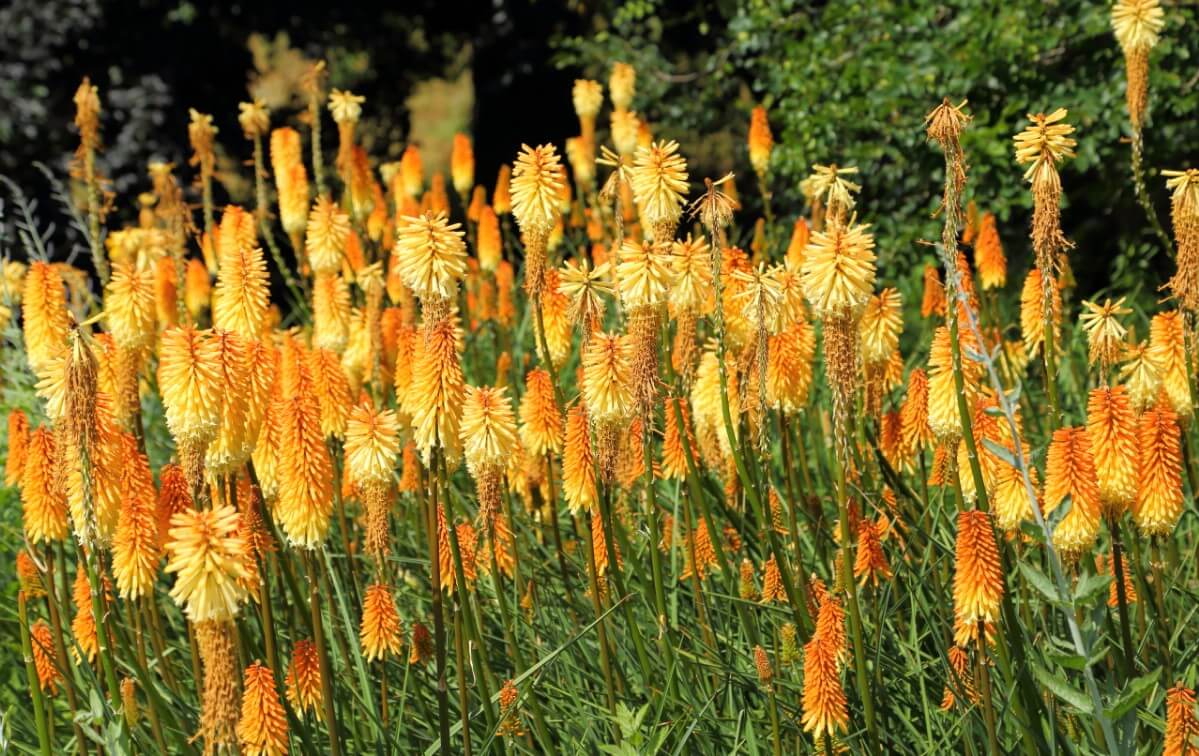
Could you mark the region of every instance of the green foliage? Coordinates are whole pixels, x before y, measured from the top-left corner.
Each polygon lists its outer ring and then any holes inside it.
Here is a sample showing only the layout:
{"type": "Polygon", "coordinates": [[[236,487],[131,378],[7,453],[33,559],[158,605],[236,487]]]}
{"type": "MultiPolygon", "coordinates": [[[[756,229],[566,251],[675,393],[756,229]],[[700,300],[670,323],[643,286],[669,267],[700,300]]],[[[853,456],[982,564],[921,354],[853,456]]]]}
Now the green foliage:
{"type": "MultiPolygon", "coordinates": [[[[596,34],[560,39],[559,65],[583,67],[589,75],[605,80],[612,60],[624,60],[638,67],[636,110],[644,110],[662,136],[681,139],[697,179],[733,168],[739,173],[743,199],[755,194],[744,142],[751,107],[766,105],[776,141],[771,183],[777,216],[794,219],[804,206],[798,185],[816,162],[858,166],[862,175],[861,219],[875,225],[884,279],[920,275],[916,262],[929,253],[915,242],[936,237],[942,156],[925,138],[922,119],[944,96],[956,103],[966,99],[974,119],[964,137],[973,197],[980,209],[995,212],[1018,281],[1026,267],[1031,200],[1012,156],[1011,137],[1024,126],[1024,114],[1065,107],[1078,130],[1079,154],[1062,169],[1065,190],[1064,229],[1079,246],[1073,257],[1081,291],[1087,294],[1112,283],[1127,291],[1149,274],[1161,280],[1172,264],[1151,236],[1131,184],[1122,56],[1109,28],[1109,3],[1081,0],[942,3],[935,0],[809,3],[795,1],[701,4],[682,16],[667,2],[607,3],[595,20],[596,34]]],[[[1199,126],[1192,115],[1199,101],[1194,70],[1199,48],[1194,7],[1168,6],[1166,30],[1151,59],[1151,117],[1146,129],[1148,184],[1163,223],[1167,222],[1167,195],[1157,171],[1193,162],[1199,126]]],[[[743,222],[749,224],[761,210],[751,198],[743,222]]]]}

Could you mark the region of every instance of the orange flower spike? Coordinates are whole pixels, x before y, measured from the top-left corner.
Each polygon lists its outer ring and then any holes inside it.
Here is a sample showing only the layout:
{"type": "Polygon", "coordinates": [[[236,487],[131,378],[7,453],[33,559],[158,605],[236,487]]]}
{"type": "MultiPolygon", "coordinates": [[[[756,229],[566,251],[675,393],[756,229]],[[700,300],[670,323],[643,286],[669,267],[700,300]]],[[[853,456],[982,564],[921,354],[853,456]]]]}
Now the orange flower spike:
{"type": "Polygon", "coordinates": [[[1158,367],[1162,387],[1167,395],[1172,410],[1184,424],[1191,418],[1193,411],[1190,394],[1190,371],[1186,368],[1185,327],[1182,314],[1178,310],[1156,314],[1151,321],[1149,354],[1158,367]]]}
{"type": "Polygon", "coordinates": [[[1139,450],[1137,420],[1127,389],[1123,386],[1099,387],[1090,392],[1087,407],[1087,430],[1095,463],[1100,495],[1105,512],[1118,517],[1132,504],[1137,494],[1138,482],[1139,450]]]}
{"type": "Polygon", "coordinates": [[[126,433],[122,458],[124,462],[121,481],[121,507],[112,550],[112,570],[119,594],[126,599],[134,600],[152,593],[158,565],[163,553],[158,528],[156,492],[147,456],[138,451],[136,440],[126,433]]]}
{"type": "Polygon", "coordinates": [[[363,608],[360,632],[360,641],[367,661],[371,662],[399,654],[403,645],[403,629],[390,586],[376,582],[367,588],[363,601],[363,608]]]}
{"type": "Polygon", "coordinates": [[[1163,746],[1163,756],[1199,756],[1199,748],[1194,744],[1199,735],[1199,721],[1195,714],[1195,692],[1180,682],[1166,692],[1166,728],[1163,746]]]}
{"type": "MultiPolygon", "coordinates": [[[[781,578],[781,573],[773,553],[765,562],[763,568],[763,583],[760,600],[763,603],[786,602],[787,598],[781,578]]],[[[701,527],[705,527],[706,534],[705,524],[701,522],[701,527]]]]}
{"type": "Polygon", "coordinates": [[[863,519],[859,525],[858,536],[858,543],[854,568],[854,576],[862,586],[869,580],[872,584],[877,585],[880,577],[885,581],[891,579],[891,572],[886,555],[883,550],[878,525],[873,520],[863,519]]]}
{"type": "Polygon", "coordinates": [[[748,147],[751,164],[754,170],[760,177],[764,177],[768,170],[774,142],[770,129],[765,108],[759,105],[754,108],[751,115],[751,121],[748,136],[748,147]]]}
{"type": "Polygon", "coordinates": [[[45,620],[39,619],[30,626],[32,654],[39,686],[42,692],[52,696],[56,694],[58,685],[62,681],[62,677],[58,669],[55,649],[51,630],[45,620]]]}
{"type": "Polygon", "coordinates": [[[556,453],[561,451],[564,440],[562,418],[556,406],[552,381],[548,372],[541,369],[535,369],[526,376],[526,391],[520,403],[519,415],[521,423],[520,432],[522,443],[529,454],[540,457],[548,452],[556,453]]]}
{"type": "Polygon", "coordinates": [[[804,731],[812,734],[814,738],[834,737],[838,732],[845,732],[848,728],[848,713],[845,693],[841,681],[835,651],[825,639],[815,635],[804,647],[804,668],[802,706],[802,723],[804,731]]]}
{"type": "Polygon", "coordinates": [[[925,266],[923,277],[923,292],[921,308],[921,317],[926,319],[934,315],[941,316],[945,315],[947,304],[945,290],[936,267],[930,264],[925,266]]]}
{"type": "Polygon", "coordinates": [[[34,430],[29,439],[27,456],[24,464],[21,485],[24,530],[27,537],[32,544],[65,540],[69,532],[67,500],[60,473],[56,468],[57,452],[54,432],[46,426],[34,430]]]}
{"type": "MultiPolygon", "coordinates": [[[[283,399],[280,404],[279,489],[275,512],[284,532],[292,543],[305,548],[313,548],[324,539],[332,512],[332,463],[320,425],[320,409],[316,397],[306,391],[283,399]]],[[[312,385],[308,367],[302,366],[299,374],[304,385],[312,385]]]]}
{"type": "Polygon", "coordinates": [[[997,620],[1004,589],[1004,582],[990,516],[986,513],[974,510],[959,513],[955,552],[954,598],[955,626],[955,643],[965,647],[978,636],[979,623],[990,624],[997,620]]]}
{"type": "Polygon", "coordinates": [[[596,488],[594,460],[591,447],[589,421],[585,406],[580,403],[570,409],[567,416],[562,468],[564,493],[566,501],[572,512],[576,513],[585,509],[590,510],[598,500],[596,488]]]}
{"type": "Polygon", "coordinates": [[[237,726],[237,734],[242,753],[248,756],[281,756],[288,752],[288,728],[286,714],[278,695],[271,670],[256,660],[245,670],[239,722],[237,726]]]}
{"type": "Polygon", "coordinates": [[[25,459],[28,455],[29,443],[29,419],[22,410],[12,410],[8,415],[8,458],[5,462],[4,479],[4,485],[19,485],[25,466],[25,459]]]}
{"type": "Polygon", "coordinates": [[[1098,534],[1101,511],[1100,494],[1089,437],[1084,427],[1068,427],[1056,430],[1047,454],[1044,514],[1051,514],[1069,495],[1071,502],[1070,510],[1054,530],[1054,544],[1068,561],[1076,559],[1095,542],[1098,534]]]}
{"type": "Polygon", "coordinates": [[[1007,262],[997,228],[995,214],[988,212],[982,216],[977,237],[974,244],[976,260],[981,288],[985,290],[1002,288],[1006,285],[1007,262]]]}
{"type": "Polygon", "coordinates": [[[1152,536],[1165,536],[1172,532],[1181,515],[1184,503],[1181,475],[1181,432],[1174,414],[1165,402],[1159,400],[1158,405],[1141,415],[1138,437],[1140,445],[1139,476],[1136,498],[1132,507],[1133,519],[1141,533],[1152,536]]]}
{"type": "Polygon", "coordinates": [[[308,638],[296,641],[293,647],[291,664],[285,682],[288,700],[301,716],[311,710],[321,717],[323,698],[320,679],[319,652],[314,642],[308,638]]]}

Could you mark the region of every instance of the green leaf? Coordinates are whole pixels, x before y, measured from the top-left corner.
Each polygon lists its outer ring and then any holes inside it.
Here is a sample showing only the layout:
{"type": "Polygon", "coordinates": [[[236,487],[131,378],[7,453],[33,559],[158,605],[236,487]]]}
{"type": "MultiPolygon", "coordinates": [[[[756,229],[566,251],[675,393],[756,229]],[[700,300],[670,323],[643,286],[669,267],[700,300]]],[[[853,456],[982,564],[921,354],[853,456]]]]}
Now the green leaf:
{"type": "Polygon", "coordinates": [[[1111,576],[1096,574],[1089,574],[1078,581],[1075,587],[1073,596],[1075,603],[1087,603],[1097,592],[1106,590],[1111,581],[1111,576]]]}
{"type": "Polygon", "coordinates": [[[1017,464],[1015,457],[1008,448],[988,438],[983,438],[983,443],[987,450],[998,458],[1014,468],[1017,464]]]}
{"type": "Polygon", "coordinates": [[[1090,699],[1082,692],[1074,688],[1064,679],[1050,672],[1043,667],[1034,663],[1032,667],[1034,676],[1041,685],[1048,689],[1057,697],[1081,713],[1087,714],[1091,713],[1093,709],[1090,699]]]}
{"type": "Polygon", "coordinates": [[[1126,685],[1124,690],[1116,700],[1107,710],[1108,716],[1114,720],[1118,720],[1131,711],[1151,692],[1156,685],[1162,671],[1160,667],[1149,673],[1133,679],[1126,685]]]}
{"type": "Polygon", "coordinates": [[[1062,603],[1051,579],[1043,573],[1040,569],[1028,562],[1020,562],[1018,565],[1019,569],[1026,579],[1049,601],[1054,604],[1062,603]]]}

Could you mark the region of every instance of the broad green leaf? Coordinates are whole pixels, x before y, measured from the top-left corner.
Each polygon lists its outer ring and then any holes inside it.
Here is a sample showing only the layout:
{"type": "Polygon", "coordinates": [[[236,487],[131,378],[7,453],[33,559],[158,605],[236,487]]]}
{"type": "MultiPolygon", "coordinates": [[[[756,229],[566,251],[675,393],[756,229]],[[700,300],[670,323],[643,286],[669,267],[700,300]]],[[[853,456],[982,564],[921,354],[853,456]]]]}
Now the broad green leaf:
{"type": "Polygon", "coordinates": [[[1074,589],[1073,598],[1076,603],[1087,603],[1096,593],[1106,590],[1111,581],[1111,576],[1091,573],[1087,575],[1078,581],[1074,589]]]}
{"type": "Polygon", "coordinates": [[[1115,701],[1107,710],[1109,717],[1114,720],[1118,720],[1131,711],[1154,689],[1162,671],[1160,667],[1149,673],[1133,679],[1126,685],[1124,690],[1115,701]]]}
{"type": "Polygon", "coordinates": [[[1053,674],[1040,665],[1033,663],[1032,667],[1033,673],[1038,682],[1048,689],[1057,697],[1083,714],[1092,713],[1092,705],[1090,699],[1083,692],[1076,689],[1060,676],[1053,674]]]}
{"type": "Polygon", "coordinates": [[[1018,565],[1020,571],[1033,587],[1045,597],[1049,601],[1055,604],[1060,603],[1060,599],[1051,579],[1043,573],[1040,569],[1028,562],[1020,562],[1018,565]]]}

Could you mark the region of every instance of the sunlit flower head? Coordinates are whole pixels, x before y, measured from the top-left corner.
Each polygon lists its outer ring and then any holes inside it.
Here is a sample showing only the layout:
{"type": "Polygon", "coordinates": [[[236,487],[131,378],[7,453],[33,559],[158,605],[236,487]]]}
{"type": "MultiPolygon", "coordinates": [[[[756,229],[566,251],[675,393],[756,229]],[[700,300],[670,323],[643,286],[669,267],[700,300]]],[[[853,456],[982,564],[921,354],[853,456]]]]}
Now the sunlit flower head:
{"type": "Polygon", "coordinates": [[[391,480],[396,461],[400,453],[399,434],[399,425],[395,412],[387,409],[379,410],[359,403],[351,411],[346,424],[345,437],[346,464],[354,481],[365,484],[369,482],[386,483],[391,480]]]}
{"type": "Polygon", "coordinates": [[[1112,7],[1111,16],[1111,24],[1118,42],[1126,54],[1135,51],[1147,51],[1156,45],[1160,33],[1164,26],[1164,12],[1160,5],[1160,0],[1117,0],[1112,7]]]}
{"type": "Polygon", "coordinates": [[[603,87],[599,82],[585,79],[576,79],[572,89],[572,101],[577,116],[583,121],[589,120],[593,123],[602,105],[603,99],[603,87]]]}
{"type": "Polygon", "coordinates": [[[465,459],[470,470],[478,470],[485,467],[500,468],[504,466],[517,441],[517,431],[514,413],[505,388],[467,386],[460,427],[460,431],[465,459]]]}
{"type": "Polygon", "coordinates": [[[814,164],[812,173],[805,181],[805,193],[823,202],[830,217],[839,219],[849,213],[855,206],[854,195],[861,191],[861,185],[852,181],[847,177],[858,175],[857,167],[846,166],[814,164]]]}
{"type": "Polygon", "coordinates": [[[645,307],[652,307],[665,303],[673,276],[670,265],[670,255],[657,245],[645,242],[626,241],[622,246],[616,272],[621,299],[625,307],[630,310],[645,307]]]}
{"type": "Polygon", "coordinates": [[[806,250],[802,270],[802,286],[808,302],[821,317],[850,315],[859,311],[868,302],[875,278],[874,238],[867,225],[852,223],[846,225],[838,224],[827,231],[813,234],[806,250]]]}
{"type": "Polygon", "coordinates": [[[465,274],[467,255],[460,224],[449,224],[447,215],[439,213],[435,215],[426,214],[419,217],[406,216],[401,219],[394,250],[397,268],[405,283],[421,299],[450,299],[454,297],[457,283],[465,274]]]}
{"type": "Polygon", "coordinates": [[[1069,497],[1070,509],[1054,529],[1053,543],[1066,560],[1073,561],[1093,545],[1098,535],[1101,511],[1100,494],[1090,439],[1085,427],[1065,427],[1055,431],[1047,453],[1044,512],[1048,516],[1069,497]]]}
{"type": "Polygon", "coordinates": [[[1056,187],[1060,182],[1055,165],[1066,158],[1074,158],[1075,139],[1069,136],[1075,132],[1075,128],[1064,121],[1068,114],[1066,109],[1060,108],[1047,115],[1042,113],[1027,115],[1030,125],[1014,137],[1016,160],[1018,164],[1029,166],[1024,173],[1024,179],[1035,187],[1056,187]]]}
{"type": "Polygon", "coordinates": [[[232,506],[219,506],[212,509],[187,511],[173,516],[166,549],[170,558],[165,571],[178,574],[170,595],[193,622],[230,620],[237,615],[240,605],[247,596],[241,582],[246,578],[244,553],[247,545],[238,533],[239,515],[232,506]]]}
{"type": "Polygon", "coordinates": [[[1131,314],[1132,310],[1124,306],[1125,297],[1121,297],[1117,300],[1105,299],[1102,305],[1089,301],[1082,302],[1085,309],[1079,318],[1087,335],[1089,363],[1093,365],[1097,362],[1104,367],[1109,366],[1119,361],[1125,342],[1127,330],[1120,321],[1121,316],[1131,314]]]}
{"type": "MultiPolygon", "coordinates": [[[[547,234],[559,216],[558,199],[563,187],[560,159],[553,145],[546,144],[534,148],[523,144],[512,170],[510,190],[513,214],[521,228],[547,234]]],[[[494,202],[498,214],[499,203],[494,202]]]]}
{"type": "Polygon", "coordinates": [[[356,123],[361,115],[362,105],[365,101],[365,97],[348,91],[333,89],[328,97],[328,108],[336,124],[351,123],[356,123]]]}
{"type": "Polygon", "coordinates": [[[654,143],[648,147],[638,147],[631,173],[631,187],[636,201],[646,222],[654,232],[656,240],[666,242],[656,237],[671,234],[679,221],[688,188],[687,162],[678,152],[678,143],[674,141],[654,143]]]}

